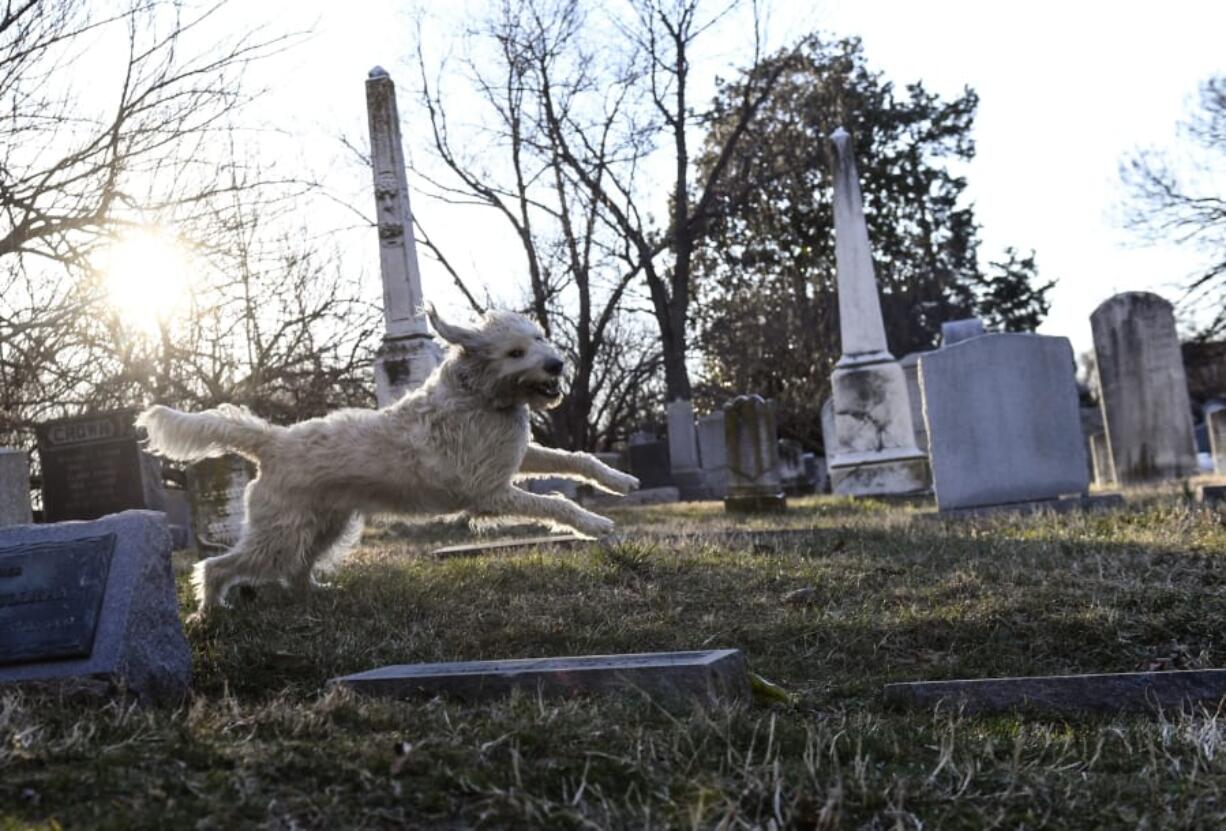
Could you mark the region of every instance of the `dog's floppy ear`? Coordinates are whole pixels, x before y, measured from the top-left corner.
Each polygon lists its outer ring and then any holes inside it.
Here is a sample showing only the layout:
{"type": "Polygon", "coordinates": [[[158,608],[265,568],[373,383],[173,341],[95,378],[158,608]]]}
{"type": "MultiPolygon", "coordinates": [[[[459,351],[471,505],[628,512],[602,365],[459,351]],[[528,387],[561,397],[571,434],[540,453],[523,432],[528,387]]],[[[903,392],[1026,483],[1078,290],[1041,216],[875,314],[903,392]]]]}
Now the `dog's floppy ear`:
{"type": "Polygon", "coordinates": [[[426,313],[433,327],[440,337],[448,342],[469,350],[477,349],[482,343],[482,339],[479,333],[470,329],[448,323],[440,317],[433,304],[427,304],[425,308],[426,313]]]}

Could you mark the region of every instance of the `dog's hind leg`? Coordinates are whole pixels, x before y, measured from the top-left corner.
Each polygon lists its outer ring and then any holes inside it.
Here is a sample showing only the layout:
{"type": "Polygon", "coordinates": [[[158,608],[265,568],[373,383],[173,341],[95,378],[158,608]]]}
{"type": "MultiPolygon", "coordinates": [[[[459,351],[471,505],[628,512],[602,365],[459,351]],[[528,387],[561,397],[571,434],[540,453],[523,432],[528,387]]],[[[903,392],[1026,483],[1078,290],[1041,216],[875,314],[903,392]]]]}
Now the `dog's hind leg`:
{"type": "Polygon", "coordinates": [[[308,547],[304,548],[301,562],[296,565],[296,571],[282,582],[302,592],[310,588],[325,587],[329,584],[319,582],[315,576],[317,572],[325,572],[333,570],[345,556],[359,542],[364,522],[360,513],[326,515],[318,517],[318,533],[308,547]]]}
{"type": "Polygon", "coordinates": [[[615,527],[613,521],[586,510],[562,496],[538,495],[510,486],[488,503],[478,507],[481,513],[489,515],[514,516],[529,519],[544,520],[552,525],[570,528],[582,533],[598,536],[610,533],[615,527]]]}

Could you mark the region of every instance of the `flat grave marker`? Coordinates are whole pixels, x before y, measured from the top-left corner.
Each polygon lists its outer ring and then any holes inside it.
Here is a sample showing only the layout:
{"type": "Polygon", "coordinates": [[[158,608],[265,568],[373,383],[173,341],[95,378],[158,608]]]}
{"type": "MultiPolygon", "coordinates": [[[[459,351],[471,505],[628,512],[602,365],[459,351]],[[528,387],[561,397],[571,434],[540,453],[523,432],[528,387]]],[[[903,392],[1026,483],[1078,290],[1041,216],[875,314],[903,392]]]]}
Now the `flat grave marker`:
{"type": "Polygon", "coordinates": [[[1226,669],[1001,678],[899,683],[886,685],[883,691],[886,702],[894,706],[929,709],[942,702],[968,713],[999,713],[1021,708],[1058,713],[1083,713],[1142,712],[1178,708],[1199,702],[1217,702],[1226,696],[1226,669]]]}
{"type": "Polygon", "coordinates": [[[596,693],[642,692],[663,703],[684,705],[695,700],[706,703],[732,699],[749,700],[749,683],[745,658],[738,649],[718,650],[394,665],[332,679],[328,684],[346,686],[359,693],[383,697],[404,698],[419,695],[446,695],[468,700],[480,700],[507,695],[514,689],[554,696],[596,693]]]}
{"type": "Polygon", "coordinates": [[[492,552],[502,552],[535,547],[572,547],[577,545],[596,541],[595,537],[571,534],[573,535],[555,535],[483,542],[467,543],[443,547],[432,550],[430,555],[441,558],[472,556],[492,552]]]}
{"type": "Polygon", "coordinates": [[[0,686],[9,683],[64,683],[126,690],[144,701],[181,700],[190,684],[191,656],[179,617],[174,577],[170,565],[171,538],[164,514],[146,511],[130,511],[94,521],[22,526],[0,531],[0,686]]]}

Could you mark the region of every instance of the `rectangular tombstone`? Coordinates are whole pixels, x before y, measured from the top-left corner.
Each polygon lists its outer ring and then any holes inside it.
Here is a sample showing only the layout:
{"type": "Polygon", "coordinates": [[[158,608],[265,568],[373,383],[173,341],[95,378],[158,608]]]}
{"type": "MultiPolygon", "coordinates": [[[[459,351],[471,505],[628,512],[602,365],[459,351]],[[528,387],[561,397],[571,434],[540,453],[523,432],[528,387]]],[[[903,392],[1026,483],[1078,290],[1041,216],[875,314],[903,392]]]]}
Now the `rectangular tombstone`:
{"type": "Polygon", "coordinates": [[[1129,292],[1109,298],[1092,313],[1091,320],[1102,407],[1116,480],[1123,485],[1194,476],[1198,472],[1191,407],[1172,305],[1159,296],[1145,292],[1129,292]]]}
{"type": "Polygon", "coordinates": [[[924,355],[920,361],[920,375],[929,440],[936,500],[940,510],[945,510],[1054,499],[1069,494],[1082,495],[1088,488],[1088,474],[1079,416],[1072,349],[1067,339],[1030,334],[989,334],[924,355]]]}
{"type": "Polygon", "coordinates": [[[186,472],[188,496],[194,523],[194,532],[197,543],[203,548],[230,548],[239,538],[245,518],[245,495],[247,486],[254,477],[255,471],[254,465],[238,455],[229,454],[225,456],[199,460],[188,467],[186,472]]]}
{"type": "Polygon", "coordinates": [[[179,618],[174,578],[170,562],[171,539],[164,514],[146,511],[130,511],[94,521],[22,526],[0,531],[0,684],[21,683],[104,685],[129,691],[143,700],[179,700],[186,694],[190,682],[191,654],[179,618]]]}
{"type": "Polygon", "coordinates": [[[1219,404],[1215,403],[1205,407],[1204,414],[1214,472],[1220,476],[1226,476],[1226,404],[1219,404]]]}
{"type": "Polygon", "coordinates": [[[1100,431],[1091,435],[1089,441],[1094,481],[1099,487],[1104,487],[1114,483],[1115,479],[1107,438],[1105,431],[1100,431]]]}
{"type": "Polygon", "coordinates": [[[632,444],[628,447],[630,474],[640,479],[640,488],[645,489],[673,486],[669,457],[668,444],[664,441],[655,441],[632,444]]]}
{"type": "MultiPolygon", "coordinates": [[[[900,359],[899,364],[903,371],[912,418],[912,425],[917,447],[926,454],[928,450],[928,439],[926,427],[923,416],[923,404],[919,381],[919,360],[925,352],[916,352],[907,355],[900,359]]],[[[833,420],[833,411],[830,416],[833,420]]]]}
{"type": "Polygon", "coordinates": [[[956,344],[986,334],[984,323],[980,318],[976,317],[942,322],[941,326],[942,342],[942,348],[956,344]]]}
{"type": "Polygon", "coordinates": [[[748,513],[786,511],[786,501],[783,491],[774,403],[756,395],[738,396],[724,407],[725,441],[728,457],[728,490],[724,500],[726,511],[748,513]]]}
{"type": "Polygon", "coordinates": [[[670,464],[673,471],[698,469],[699,461],[693,406],[690,401],[679,399],[670,403],[667,408],[668,436],[670,464]]]}
{"type": "Polygon", "coordinates": [[[30,489],[29,462],[25,451],[14,448],[0,448],[0,527],[32,523],[30,489]]]}
{"type": "Polygon", "coordinates": [[[45,521],[87,520],[129,509],[165,510],[159,461],[139,450],[134,422],[136,410],[123,410],[95,415],[48,422],[35,426],[42,471],[43,515],[45,521]]]}
{"type": "Polygon", "coordinates": [[[780,462],[780,474],[782,487],[786,495],[798,495],[810,492],[809,483],[805,468],[803,446],[797,441],[790,439],[781,439],[778,443],[778,455],[780,462]]]}
{"type": "Polygon", "coordinates": [[[507,695],[514,689],[554,696],[600,693],[645,694],[664,705],[687,706],[692,702],[713,703],[722,700],[749,700],[749,685],[745,659],[738,649],[704,651],[414,664],[389,666],[333,679],[329,684],[346,686],[361,694],[397,698],[444,695],[471,701],[507,695]]]}

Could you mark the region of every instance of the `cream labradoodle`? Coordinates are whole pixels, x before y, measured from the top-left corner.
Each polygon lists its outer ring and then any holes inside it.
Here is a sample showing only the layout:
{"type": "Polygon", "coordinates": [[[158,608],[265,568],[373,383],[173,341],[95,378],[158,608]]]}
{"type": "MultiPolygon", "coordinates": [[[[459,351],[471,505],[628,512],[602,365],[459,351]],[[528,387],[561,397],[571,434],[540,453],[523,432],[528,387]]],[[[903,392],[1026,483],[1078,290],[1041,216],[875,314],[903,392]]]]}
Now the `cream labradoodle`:
{"type": "Polygon", "coordinates": [[[475,517],[520,517],[599,536],[611,531],[614,523],[557,495],[537,495],[513,486],[512,479],[551,475],[581,480],[620,495],[638,487],[638,479],[608,467],[589,454],[548,449],[530,442],[529,413],[559,404],[562,358],[533,322],[510,312],[489,312],[478,327],[470,329],[446,323],[431,309],[428,313],[437,333],[452,345],[448,357],[419,388],[385,410],[347,409],[287,427],[271,425],[238,406],[227,405],[191,415],[156,405],[144,411],[136,422],[148,431],[150,451],[185,462],[234,451],[258,463],[259,474],[246,491],[246,519],[241,538],[229,552],[197,563],[193,578],[201,616],[224,601],[227,591],[235,585],[273,582],[304,589],[313,582],[313,570],[332,564],[357,541],[364,514],[381,513],[433,515],[466,512],[475,517]]]}

